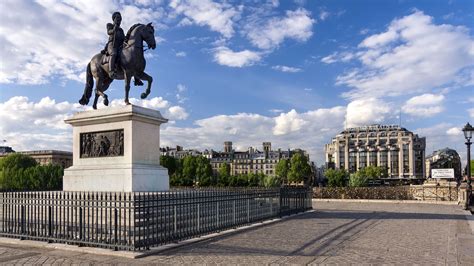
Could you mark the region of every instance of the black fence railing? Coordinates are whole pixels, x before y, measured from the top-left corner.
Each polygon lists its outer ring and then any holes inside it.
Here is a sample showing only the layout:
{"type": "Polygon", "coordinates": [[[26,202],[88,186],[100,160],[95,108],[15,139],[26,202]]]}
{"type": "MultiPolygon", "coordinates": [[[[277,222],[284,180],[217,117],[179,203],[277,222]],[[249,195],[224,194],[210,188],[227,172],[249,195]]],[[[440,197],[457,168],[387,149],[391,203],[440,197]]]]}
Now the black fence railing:
{"type": "Polygon", "coordinates": [[[118,250],[140,250],[207,234],[256,222],[304,211],[311,209],[311,189],[302,187],[284,187],[271,189],[257,188],[205,189],[180,189],[163,192],[129,193],[99,192],[0,192],[0,236],[107,248],[118,250]]]}

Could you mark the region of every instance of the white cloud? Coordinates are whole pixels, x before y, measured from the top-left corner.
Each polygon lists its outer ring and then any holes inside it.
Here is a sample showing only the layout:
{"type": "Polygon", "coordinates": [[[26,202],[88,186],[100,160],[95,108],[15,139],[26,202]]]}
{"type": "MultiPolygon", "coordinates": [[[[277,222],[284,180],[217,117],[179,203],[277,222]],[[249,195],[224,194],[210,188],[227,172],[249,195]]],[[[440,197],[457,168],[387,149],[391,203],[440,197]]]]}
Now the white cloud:
{"type": "Polygon", "coordinates": [[[139,22],[156,22],[162,15],[162,10],[158,8],[139,8],[126,4],[119,4],[114,1],[71,1],[65,2],[57,0],[27,1],[4,0],[1,5],[8,7],[8,12],[2,12],[2,22],[0,26],[0,55],[2,62],[0,66],[0,83],[39,84],[48,83],[53,75],[63,79],[84,82],[81,75],[85,70],[87,63],[93,55],[100,51],[107,39],[105,28],[106,23],[110,22],[112,11],[121,11],[124,19],[122,27],[126,30],[133,24],[139,22]]]}
{"type": "Polygon", "coordinates": [[[322,10],[324,11],[321,11],[319,15],[319,19],[322,21],[326,20],[330,15],[330,13],[326,11],[322,10]]]}
{"type": "MultiPolygon", "coordinates": [[[[210,149],[221,150],[221,144],[228,139],[241,147],[256,146],[260,147],[263,141],[273,141],[273,148],[303,148],[308,150],[312,159],[322,163],[324,159],[323,148],[325,143],[329,141],[332,136],[341,130],[346,108],[340,106],[327,109],[318,109],[299,114],[294,110],[274,116],[265,116],[257,114],[243,113],[232,115],[219,115],[195,121],[193,127],[177,127],[172,121],[164,126],[161,132],[162,146],[182,145],[189,148],[210,149]]],[[[71,150],[72,144],[72,132],[71,127],[62,121],[70,116],[75,112],[92,109],[89,107],[85,107],[67,102],[57,102],[53,99],[46,97],[37,102],[32,101],[25,97],[17,96],[10,99],[0,104],[0,136],[8,141],[7,143],[16,150],[27,150],[48,149],[71,150]]],[[[158,97],[148,100],[129,99],[134,104],[160,110],[165,118],[173,120],[180,120],[187,119],[189,115],[183,107],[173,106],[166,100],[158,97]]],[[[118,99],[111,102],[112,106],[123,105],[123,99],[118,99]]]]}
{"type": "Polygon", "coordinates": [[[412,14],[392,21],[385,32],[369,36],[359,44],[359,50],[356,55],[361,64],[360,68],[350,70],[337,78],[337,84],[354,88],[343,95],[350,98],[391,96],[428,91],[438,87],[453,85],[461,86],[472,83],[474,56],[474,41],[466,27],[446,24],[438,25],[434,23],[432,18],[419,10],[412,14]]]}
{"type": "Polygon", "coordinates": [[[330,64],[338,62],[347,62],[351,60],[355,57],[355,54],[348,52],[335,52],[330,55],[322,58],[321,61],[322,62],[328,64],[330,64]]]}
{"type": "MultiPolygon", "coordinates": [[[[461,127],[450,123],[440,123],[424,128],[415,129],[412,131],[422,137],[426,137],[426,154],[431,154],[433,151],[448,147],[456,150],[462,158],[466,158],[466,147],[464,144],[465,140],[462,134],[458,134],[455,128],[459,129],[461,127]]],[[[462,161],[463,165],[465,165],[465,161],[462,161]]]]}
{"type": "Polygon", "coordinates": [[[275,118],[275,122],[276,124],[273,129],[273,133],[276,135],[282,135],[290,133],[296,131],[300,130],[304,125],[308,123],[308,122],[300,118],[298,113],[293,109],[290,112],[286,113],[282,113],[277,117],[275,118]]]}
{"type": "Polygon", "coordinates": [[[285,110],[279,109],[270,109],[269,112],[274,113],[281,113],[285,110]]]}
{"type": "Polygon", "coordinates": [[[177,87],[177,91],[180,93],[186,92],[187,91],[187,87],[186,86],[182,84],[178,84],[177,87]]]}
{"type": "Polygon", "coordinates": [[[180,104],[184,103],[188,98],[184,95],[187,90],[187,88],[186,86],[182,84],[178,84],[177,87],[176,99],[177,99],[180,104]]]}
{"type": "Polygon", "coordinates": [[[361,99],[355,100],[349,103],[347,107],[346,122],[347,127],[353,127],[364,126],[374,124],[382,123],[391,115],[392,111],[391,105],[387,103],[380,99],[374,98],[368,98],[366,99],[361,99]]]}
{"type": "Polygon", "coordinates": [[[196,24],[200,26],[208,26],[213,31],[218,32],[228,39],[234,35],[234,20],[237,20],[240,16],[241,11],[225,3],[217,3],[210,0],[172,0],[169,5],[170,7],[174,9],[177,14],[182,14],[186,17],[184,21],[182,20],[180,24],[185,25],[196,24]]]}
{"type": "MultiPolygon", "coordinates": [[[[130,98],[129,100],[131,104],[137,105],[148,108],[153,109],[162,109],[166,108],[170,106],[170,103],[162,98],[163,97],[154,97],[154,98],[147,100],[149,99],[141,100],[143,99],[130,98]]],[[[113,99],[110,105],[112,107],[121,106],[125,106],[124,99],[113,99]]],[[[108,107],[100,105],[97,107],[102,108],[108,108],[108,107]]]]}
{"type": "Polygon", "coordinates": [[[425,117],[429,117],[441,113],[444,109],[442,105],[445,98],[443,95],[438,95],[427,93],[421,95],[410,98],[403,106],[402,109],[404,113],[407,113],[413,116],[425,117]]]}
{"type": "Polygon", "coordinates": [[[178,57],[186,57],[187,54],[185,53],[187,52],[181,51],[179,52],[178,52],[175,54],[177,58],[178,57]]]}
{"type": "Polygon", "coordinates": [[[282,17],[274,17],[265,22],[259,21],[247,25],[245,32],[251,43],[261,49],[272,49],[277,47],[286,39],[293,39],[302,42],[306,41],[313,35],[312,27],[315,20],[311,18],[310,12],[302,8],[300,8],[294,11],[286,11],[286,16],[282,17]]]}
{"type": "Polygon", "coordinates": [[[324,163],[324,157],[323,148],[333,135],[337,133],[341,130],[345,113],[345,108],[341,106],[327,109],[318,109],[303,113],[298,113],[293,110],[275,117],[264,116],[257,114],[241,113],[233,115],[219,115],[196,121],[194,127],[177,127],[169,124],[162,132],[162,146],[169,146],[182,145],[189,148],[222,150],[222,143],[228,140],[233,141],[235,146],[245,148],[251,146],[260,148],[263,141],[272,141],[272,148],[281,148],[284,150],[290,148],[305,148],[310,154],[310,158],[320,163],[324,163]],[[294,118],[300,123],[305,125],[294,125],[290,118],[294,118]]]}
{"type": "MultiPolygon", "coordinates": [[[[155,97],[151,99],[144,99],[130,98],[129,100],[131,104],[141,106],[146,108],[155,109],[160,111],[164,117],[170,120],[183,120],[187,119],[188,115],[184,107],[178,106],[171,106],[170,102],[166,100],[161,97],[155,97]]],[[[125,104],[123,99],[114,99],[109,106],[113,107],[126,105],[125,104]]],[[[99,106],[99,108],[109,108],[104,106],[99,106]]]]}
{"type": "Polygon", "coordinates": [[[369,33],[370,30],[366,28],[364,28],[360,30],[359,33],[359,34],[364,35],[368,33],[369,33]]]}
{"type": "Polygon", "coordinates": [[[241,67],[250,66],[261,60],[260,54],[256,52],[248,50],[238,51],[240,52],[235,52],[228,48],[223,46],[221,46],[214,49],[214,61],[221,65],[232,67],[241,67]]]}
{"type": "Polygon", "coordinates": [[[72,138],[70,126],[64,123],[64,120],[74,112],[85,110],[89,108],[67,102],[61,102],[57,103],[54,99],[47,97],[42,98],[39,102],[32,102],[27,97],[21,96],[15,96],[0,104],[0,136],[7,141],[8,145],[12,146],[16,150],[53,149],[71,150],[71,144],[72,138]]]}
{"type": "Polygon", "coordinates": [[[179,106],[171,106],[168,110],[169,117],[167,117],[171,120],[183,120],[187,119],[189,115],[183,107],[179,106]]]}
{"type": "Polygon", "coordinates": [[[473,118],[474,118],[474,108],[471,108],[467,110],[469,114],[470,117],[473,118]]]}
{"type": "Polygon", "coordinates": [[[282,72],[286,72],[293,73],[301,72],[303,70],[300,68],[292,67],[281,65],[275,65],[277,66],[273,66],[272,69],[277,70],[282,72]]]}
{"type": "Polygon", "coordinates": [[[457,127],[451,127],[453,128],[449,128],[446,132],[447,135],[455,136],[459,136],[463,134],[461,129],[457,127]]]}
{"type": "MultiPolygon", "coordinates": [[[[45,97],[37,102],[32,101],[23,96],[15,96],[0,104],[0,134],[1,138],[7,140],[8,145],[13,147],[16,150],[29,150],[48,149],[71,150],[72,146],[72,131],[70,125],[63,123],[65,119],[73,115],[73,113],[93,109],[90,107],[85,107],[75,103],[63,102],[57,102],[49,97],[45,97]]],[[[161,111],[163,116],[171,120],[186,120],[189,116],[184,107],[178,106],[173,106],[166,100],[160,97],[156,97],[149,100],[143,100],[130,98],[130,102],[133,104],[161,111]]],[[[123,99],[116,99],[111,102],[110,106],[120,106],[124,105],[123,99]]],[[[111,108],[100,105],[99,108],[111,108]]]]}

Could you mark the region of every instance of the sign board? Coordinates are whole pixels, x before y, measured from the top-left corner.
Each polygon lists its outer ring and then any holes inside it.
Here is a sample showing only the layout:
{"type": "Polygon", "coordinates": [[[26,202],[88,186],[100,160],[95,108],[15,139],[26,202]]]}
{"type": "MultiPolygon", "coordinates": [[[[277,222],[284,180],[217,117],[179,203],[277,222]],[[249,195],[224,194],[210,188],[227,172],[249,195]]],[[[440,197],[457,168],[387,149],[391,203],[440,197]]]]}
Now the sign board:
{"type": "Polygon", "coordinates": [[[431,174],[432,178],[449,179],[454,179],[454,169],[450,168],[446,169],[433,169],[431,170],[431,174]]]}

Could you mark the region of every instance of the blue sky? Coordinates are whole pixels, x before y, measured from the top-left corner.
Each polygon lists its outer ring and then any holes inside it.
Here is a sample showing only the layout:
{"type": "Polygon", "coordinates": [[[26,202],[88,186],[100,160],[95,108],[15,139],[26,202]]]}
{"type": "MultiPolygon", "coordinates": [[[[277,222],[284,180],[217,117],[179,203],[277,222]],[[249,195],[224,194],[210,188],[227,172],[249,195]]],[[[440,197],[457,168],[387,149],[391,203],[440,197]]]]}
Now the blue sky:
{"type": "MultiPolygon", "coordinates": [[[[263,141],[272,141],[274,148],[306,148],[317,165],[324,162],[324,144],[346,127],[378,123],[399,124],[427,138],[427,152],[448,146],[465,155],[461,126],[474,118],[474,1],[303,1],[151,1],[147,0],[127,1],[7,1],[0,2],[0,10],[8,10],[0,17],[0,139],[17,150],[52,149],[71,150],[71,128],[63,123],[63,119],[75,112],[88,109],[77,104],[84,86],[85,68],[91,57],[102,48],[107,38],[105,27],[114,11],[122,12],[124,31],[132,24],[154,22],[158,49],[147,51],[147,72],[154,77],[152,92],[146,101],[134,99],[132,103],[160,110],[170,121],[162,130],[162,145],[221,150],[224,140],[231,140],[238,149],[255,146],[260,148],[263,141]]],[[[123,81],[115,81],[107,92],[114,106],[123,104],[123,81]]],[[[138,99],[144,88],[133,87],[130,96],[138,99]]]]}

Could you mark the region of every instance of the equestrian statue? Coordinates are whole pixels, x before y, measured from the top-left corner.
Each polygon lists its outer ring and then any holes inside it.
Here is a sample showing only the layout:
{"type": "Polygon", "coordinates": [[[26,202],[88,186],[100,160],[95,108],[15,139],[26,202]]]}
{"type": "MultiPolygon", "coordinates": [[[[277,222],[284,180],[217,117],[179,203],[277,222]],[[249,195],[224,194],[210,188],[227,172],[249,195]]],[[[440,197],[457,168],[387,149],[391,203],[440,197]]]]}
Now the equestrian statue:
{"type": "Polygon", "coordinates": [[[150,93],[153,78],[145,72],[146,61],[144,57],[144,51],[143,41],[147,44],[148,48],[155,49],[156,45],[154,34],[154,29],[150,22],[148,25],[136,24],[131,27],[125,36],[123,29],[120,26],[122,19],[120,12],[115,12],[112,16],[113,23],[107,23],[107,33],[109,37],[108,41],[104,50],[94,56],[87,65],[86,82],[83,97],[78,101],[82,105],[87,105],[92,94],[95,79],[95,96],[92,108],[97,109],[97,104],[99,96],[103,96],[103,102],[106,107],[109,103],[108,96],[104,93],[108,88],[114,79],[125,80],[125,103],[130,105],[129,98],[129,94],[131,78],[133,77],[136,86],[144,85],[141,80],[147,81],[147,86],[146,91],[141,94],[141,98],[145,99],[150,93]]]}

